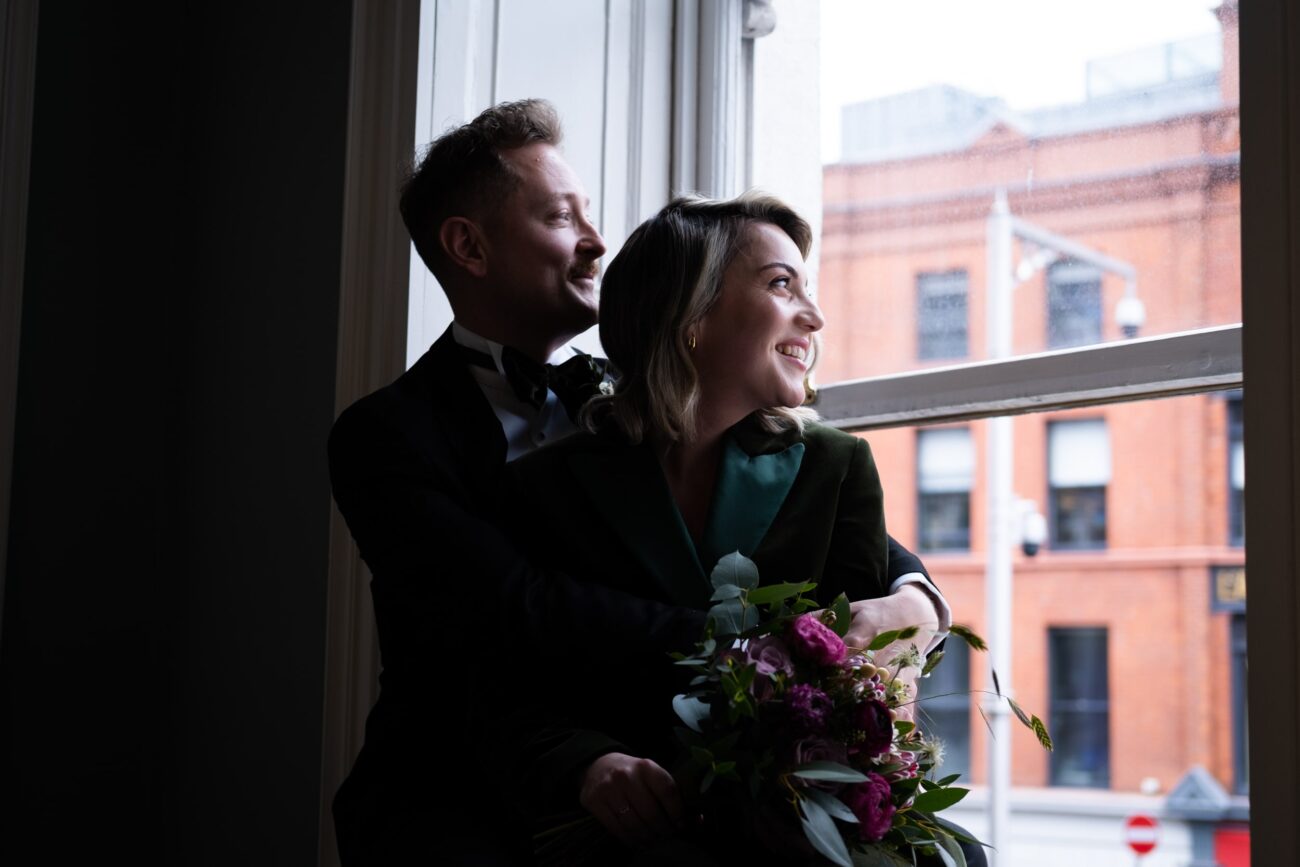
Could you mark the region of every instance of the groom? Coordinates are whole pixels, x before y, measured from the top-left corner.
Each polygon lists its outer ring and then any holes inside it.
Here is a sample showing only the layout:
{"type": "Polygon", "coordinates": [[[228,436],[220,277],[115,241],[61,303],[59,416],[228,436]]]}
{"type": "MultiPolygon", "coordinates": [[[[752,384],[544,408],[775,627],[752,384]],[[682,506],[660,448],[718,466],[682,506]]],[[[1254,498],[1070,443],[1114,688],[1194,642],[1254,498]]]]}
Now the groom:
{"type": "MultiPolygon", "coordinates": [[[[703,615],[536,570],[516,551],[497,526],[496,486],[505,463],[576,430],[570,414],[603,385],[603,366],[566,348],[568,341],[595,323],[597,262],[606,252],[580,181],[557,151],[561,131],[553,108],[541,100],[498,105],[436,141],[402,191],[401,210],[418,252],[447,293],[456,321],[420,360],[394,383],[357,402],[339,417],[328,448],[333,494],[370,569],[382,656],[381,694],[367,721],[364,747],[333,806],[343,864],[530,864],[530,842],[492,757],[503,752],[488,731],[500,731],[498,698],[522,672],[569,671],[581,664],[583,678],[594,676],[595,659],[617,650],[619,664],[668,676],[666,653],[690,647],[702,631],[703,615]]],[[[570,758],[587,772],[569,784],[595,816],[631,844],[665,832],[676,808],[669,775],[651,761],[610,752],[570,758]],[[663,812],[632,828],[610,810],[652,798],[663,812]]],[[[918,560],[891,540],[890,578],[908,575],[887,599],[855,607],[854,632],[873,635],[877,622],[923,622],[946,618],[946,605],[925,579],[918,560]]]]}

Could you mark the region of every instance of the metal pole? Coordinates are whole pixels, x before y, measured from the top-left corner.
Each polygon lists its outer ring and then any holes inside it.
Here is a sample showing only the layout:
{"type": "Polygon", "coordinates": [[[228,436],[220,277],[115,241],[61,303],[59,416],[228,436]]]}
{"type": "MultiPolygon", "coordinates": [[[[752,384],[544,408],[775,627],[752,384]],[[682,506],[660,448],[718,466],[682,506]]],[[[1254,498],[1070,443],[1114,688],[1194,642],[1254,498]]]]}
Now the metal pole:
{"type": "MultiPolygon", "coordinates": [[[[987,523],[986,578],[987,633],[989,638],[991,663],[1005,689],[1011,684],[1012,635],[1011,550],[1014,543],[1012,523],[1012,475],[1013,433],[1009,416],[990,418],[986,423],[986,519],[987,523]]],[[[1012,351],[1012,293],[1014,288],[1012,262],[1012,220],[1004,191],[998,190],[987,224],[987,355],[989,360],[1009,358],[1012,351]]],[[[985,708],[992,730],[988,754],[989,842],[992,846],[991,863],[996,867],[1010,865],[1010,713],[1004,701],[986,696],[985,708]]]]}

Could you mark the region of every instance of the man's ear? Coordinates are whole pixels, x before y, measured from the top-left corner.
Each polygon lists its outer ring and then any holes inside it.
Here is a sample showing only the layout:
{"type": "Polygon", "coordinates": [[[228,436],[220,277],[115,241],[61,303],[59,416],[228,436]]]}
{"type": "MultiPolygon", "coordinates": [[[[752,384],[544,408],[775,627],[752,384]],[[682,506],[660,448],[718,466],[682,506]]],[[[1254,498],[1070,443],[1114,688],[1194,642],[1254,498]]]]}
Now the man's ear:
{"type": "Polygon", "coordinates": [[[444,251],[453,264],[477,278],[486,277],[488,252],[485,235],[479,225],[468,218],[454,216],[446,219],[442,224],[439,231],[439,241],[444,251]]]}

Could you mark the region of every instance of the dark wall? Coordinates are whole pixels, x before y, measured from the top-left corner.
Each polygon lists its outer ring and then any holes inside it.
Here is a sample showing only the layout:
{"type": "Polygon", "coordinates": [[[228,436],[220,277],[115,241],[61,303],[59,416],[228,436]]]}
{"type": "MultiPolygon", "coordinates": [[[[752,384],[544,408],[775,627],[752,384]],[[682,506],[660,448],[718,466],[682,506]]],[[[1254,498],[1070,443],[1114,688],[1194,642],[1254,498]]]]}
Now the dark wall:
{"type": "Polygon", "coordinates": [[[0,648],[0,863],[65,863],[72,855],[116,855],[138,864],[314,864],[317,844],[329,496],[323,448],[333,410],[351,7],[349,0],[184,8],[182,4],[113,4],[87,1],[41,3],[10,536],[0,648]],[[36,844],[47,858],[13,857],[36,844]]]}

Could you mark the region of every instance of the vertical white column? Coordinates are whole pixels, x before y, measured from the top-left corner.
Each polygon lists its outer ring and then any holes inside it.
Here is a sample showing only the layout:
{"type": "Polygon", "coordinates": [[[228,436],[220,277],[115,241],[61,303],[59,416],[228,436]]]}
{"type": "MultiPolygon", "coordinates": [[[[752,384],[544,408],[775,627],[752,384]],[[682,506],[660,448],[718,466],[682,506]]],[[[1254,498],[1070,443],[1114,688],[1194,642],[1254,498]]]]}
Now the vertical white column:
{"type": "MultiPolygon", "coordinates": [[[[1011,555],[1014,542],[1012,488],[1013,433],[1010,418],[1005,416],[987,420],[986,497],[987,544],[986,559],[986,612],[991,664],[1005,690],[1010,690],[1012,650],[1012,582],[1011,555]]],[[[987,223],[986,335],[988,360],[1008,358],[1012,351],[1012,221],[1004,191],[998,190],[987,223]]],[[[1010,863],[1010,712],[1004,701],[987,696],[984,705],[992,730],[988,755],[989,821],[990,860],[994,867],[1004,867],[1010,863]]]]}

